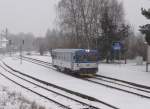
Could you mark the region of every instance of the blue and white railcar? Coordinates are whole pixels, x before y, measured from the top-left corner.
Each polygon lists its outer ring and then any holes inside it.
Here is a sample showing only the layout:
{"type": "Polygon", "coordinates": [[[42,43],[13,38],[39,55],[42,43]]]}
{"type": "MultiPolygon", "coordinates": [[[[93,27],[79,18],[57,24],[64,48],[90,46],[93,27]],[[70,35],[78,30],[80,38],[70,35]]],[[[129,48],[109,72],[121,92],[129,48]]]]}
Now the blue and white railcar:
{"type": "Polygon", "coordinates": [[[98,55],[96,50],[77,49],[54,49],[56,50],[52,50],[52,65],[56,67],[60,70],[65,71],[67,71],[79,74],[81,75],[94,74],[98,71],[98,58],[97,60],[98,55]]]}

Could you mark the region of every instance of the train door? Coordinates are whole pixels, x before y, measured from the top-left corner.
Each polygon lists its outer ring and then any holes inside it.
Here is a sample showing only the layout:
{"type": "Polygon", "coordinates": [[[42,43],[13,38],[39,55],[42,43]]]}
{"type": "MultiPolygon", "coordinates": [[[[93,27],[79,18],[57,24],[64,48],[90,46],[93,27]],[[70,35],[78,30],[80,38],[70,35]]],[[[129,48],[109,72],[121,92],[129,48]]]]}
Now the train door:
{"type": "Polygon", "coordinates": [[[73,53],[71,53],[71,70],[73,70],[74,66],[75,58],[75,54],[73,53]]]}

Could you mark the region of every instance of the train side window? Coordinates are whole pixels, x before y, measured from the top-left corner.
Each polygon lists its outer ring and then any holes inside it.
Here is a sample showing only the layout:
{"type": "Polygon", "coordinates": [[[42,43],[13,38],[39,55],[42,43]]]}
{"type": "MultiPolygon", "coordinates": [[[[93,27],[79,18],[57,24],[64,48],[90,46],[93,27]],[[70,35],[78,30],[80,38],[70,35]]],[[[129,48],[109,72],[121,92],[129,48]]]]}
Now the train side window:
{"type": "Polygon", "coordinates": [[[64,55],[64,60],[67,61],[66,55],[64,55]]]}
{"type": "Polygon", "coordinates": [[[68,61],[67,57],[67,53],[65,53],[64,58],[65,56],[65,61],[68,61]]]}
{"type": "Polygon", "coordinates": [[[68,54],[68,61],[71,61],[71,54],[68,54]]]}
{"type": "Polygon", "coordinates": [[[66,60],[65,54],[63,58],[64,60],[65,62],[66,60]]]}
{"type": "Polygon", "coordinates": [[[76,56],[73,56],[74,61],[76,58],[76,56]]]}

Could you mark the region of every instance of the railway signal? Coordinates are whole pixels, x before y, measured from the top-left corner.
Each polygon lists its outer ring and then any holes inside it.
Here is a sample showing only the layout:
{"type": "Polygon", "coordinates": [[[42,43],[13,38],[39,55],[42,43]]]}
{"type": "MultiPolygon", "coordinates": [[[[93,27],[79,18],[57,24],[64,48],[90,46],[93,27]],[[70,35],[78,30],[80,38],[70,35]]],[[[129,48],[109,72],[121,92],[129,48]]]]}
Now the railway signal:
{"type": "Polygon", "coordinates": [[[25,42],[23,39],[20,45],[20,64],[22,64],[22,48],[25,42]]]}

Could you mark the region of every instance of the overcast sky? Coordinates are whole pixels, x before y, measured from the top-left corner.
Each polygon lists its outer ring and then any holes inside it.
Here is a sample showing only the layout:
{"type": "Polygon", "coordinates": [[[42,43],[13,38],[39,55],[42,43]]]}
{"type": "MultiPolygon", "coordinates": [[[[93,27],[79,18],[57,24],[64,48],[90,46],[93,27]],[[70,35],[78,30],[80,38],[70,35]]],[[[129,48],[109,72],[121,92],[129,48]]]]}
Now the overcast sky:
{"type": "MultiPolygon", "coordinates": [[[[55,24],[54,22],[56,14],[55,11],[55,5],[57,4],[58,0],[0,0],[0,31],[5,28],[7,27],[11,33],[26,32],[31,32],[35,34],[37,36],[44,36],[47,29],[50,28],[50,29],[54,28],[55,24]]],[[[124,4],[127,22],[128,20],[130,24],[133,25],[136,31],[138,30],[138,26],[141,25],[142,25],[150,21],[148,21],[141,15],[140,11],[141,7],[143,7],[150,8],[150,0],[119,0],[124,2],[124,4]]]]}
{"type": "Polygon", "coordinates": [[[142,15],[141,14],[141,9],[142,7],[147,9],[150,8],[150,0],[121,0],[119,1],[123,1],[124,5],[125,12],[126,16],[126,20],[131,24],[136,32],[138,32],[139,26],[147,23],[150,23],[150,21],[149,21],[142,15]]]}
{"type": "Polygon", "coordinates": [[[48,28],[52,28],[54,24],[53,23],[56,15],[55,14],[55,6],[57,2],[57,0],[0,0],[0,31],[5,28],[7,27],[8,28],[10,32],[14,33],[21,32],[32,32],[37,36],[43,36],[48,28]]]}

